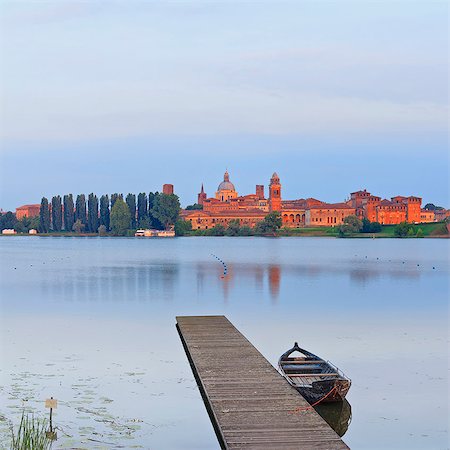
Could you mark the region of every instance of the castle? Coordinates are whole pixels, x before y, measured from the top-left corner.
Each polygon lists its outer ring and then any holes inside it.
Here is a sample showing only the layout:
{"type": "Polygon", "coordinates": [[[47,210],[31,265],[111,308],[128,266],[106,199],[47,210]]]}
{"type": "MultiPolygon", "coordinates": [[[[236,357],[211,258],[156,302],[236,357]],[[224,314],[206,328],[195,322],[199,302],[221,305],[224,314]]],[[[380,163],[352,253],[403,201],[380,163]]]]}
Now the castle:
{"type": "Polygon", "coordinates": [[[378,222],[382,224],[398,224],[405,221],[413,223],[432,222],[435,218],[431,211],[426,211],[421,209],[422,198],[413,196],[406,197],[398,196],[394,197],[389,200],[373,195],[364,190],[351,193],[349,201],[338,203],[328,203],[312,198],[292,200],[282,200],[282,187],[279,176],[275,172],[271,177],[269,185],[269,197],[265,198],[264,185],[256,185],[255,194],[239,196],[227,170],[223,180],[218,186],[214,197],[208,198],[202,185],[198,198],[197,203],[202,206],[203,210],[183,210],[181,214],[183,219],[192,222],[192,229],[208,229],[220,224],[226,227],[231,220],[239,220],[240,225],[253,227],[269,213],[275,211],[280,212],[282,218],[283,226],[293,228],[330,226],[334,227],[343,224],[346,217],[354,215],[361,219],[365,218],[373,222],[378,222]]]}

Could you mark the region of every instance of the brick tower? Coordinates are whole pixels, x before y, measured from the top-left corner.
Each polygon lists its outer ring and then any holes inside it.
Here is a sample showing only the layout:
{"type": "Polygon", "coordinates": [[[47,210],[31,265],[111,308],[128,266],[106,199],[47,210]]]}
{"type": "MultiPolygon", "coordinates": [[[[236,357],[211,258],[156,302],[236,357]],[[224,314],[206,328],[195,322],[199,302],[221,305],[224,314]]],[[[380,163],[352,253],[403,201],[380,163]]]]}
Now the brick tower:
{"type": "Polygon", "coordinates": [[[197,204],[202,205],[204,204],[204,200],[206,200],[207,196],[207,195],[204,191],[204,187],[202,182],[201,191],[198,195],[198,197],[197,204]]]}
{"type": "Polygon", "coordinates": [[[270,181],[269,190],[269,203],[270,211],[281,211],[281,187],[280,180],[277,174],[278,173],[274,173],[270,181]]]}

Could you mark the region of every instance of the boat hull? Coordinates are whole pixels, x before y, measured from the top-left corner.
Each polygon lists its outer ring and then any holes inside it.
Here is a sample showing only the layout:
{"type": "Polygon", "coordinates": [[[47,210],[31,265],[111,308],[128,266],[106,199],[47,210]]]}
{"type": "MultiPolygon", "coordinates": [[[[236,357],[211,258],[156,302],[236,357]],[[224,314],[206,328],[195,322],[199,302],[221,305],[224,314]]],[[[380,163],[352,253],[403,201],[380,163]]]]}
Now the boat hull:
{"type": "Polygon", "coordinates": [[[325,380],[313,382],[310,386],[294,386],[298,391],[310,404],[314,404],[316,402],[336,402],[344,400],[350,388],[351,382],[345,379],[335,379],[331,380],[325,380]]]}

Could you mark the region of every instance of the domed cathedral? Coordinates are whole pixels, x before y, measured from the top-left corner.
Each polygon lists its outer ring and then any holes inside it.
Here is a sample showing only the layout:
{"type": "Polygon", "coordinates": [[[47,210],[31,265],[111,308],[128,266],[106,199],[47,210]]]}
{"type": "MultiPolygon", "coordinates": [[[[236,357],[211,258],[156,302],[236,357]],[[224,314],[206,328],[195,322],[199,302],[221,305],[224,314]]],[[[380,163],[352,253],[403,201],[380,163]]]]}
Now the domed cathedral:
{"type": "Polygon", "coordinates": [[[226,202],[230,200],[238,197],[238,194],[233,183],[230,180],[228,170],[224,174],[224,179],[219,185],[215,197],[216,199],[222,202],[226,202]]]}
{"type": "Polygon", "coordinates": [[[269,187],[269,201],[270,211],[281,211],[282,207],[281,196],[281,186],[280,179],[276,171],[272,176],[269,187]]]}

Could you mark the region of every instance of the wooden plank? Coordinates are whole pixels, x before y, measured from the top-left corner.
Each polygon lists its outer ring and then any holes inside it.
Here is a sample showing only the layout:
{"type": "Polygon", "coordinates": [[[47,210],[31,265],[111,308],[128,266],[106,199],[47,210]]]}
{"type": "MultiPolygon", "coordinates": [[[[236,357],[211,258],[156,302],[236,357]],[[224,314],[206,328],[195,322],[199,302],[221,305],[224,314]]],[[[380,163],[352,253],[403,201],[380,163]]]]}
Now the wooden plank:
{"type": "Polygon", "coordinates": [[[177,318],[177,328],[206,407],[222,449],[238,450],[274,450],[322,449],[326,450],[349,449],[346,445],[309,404],[233,325],[223,316],[185,316],[177,318]]]}

